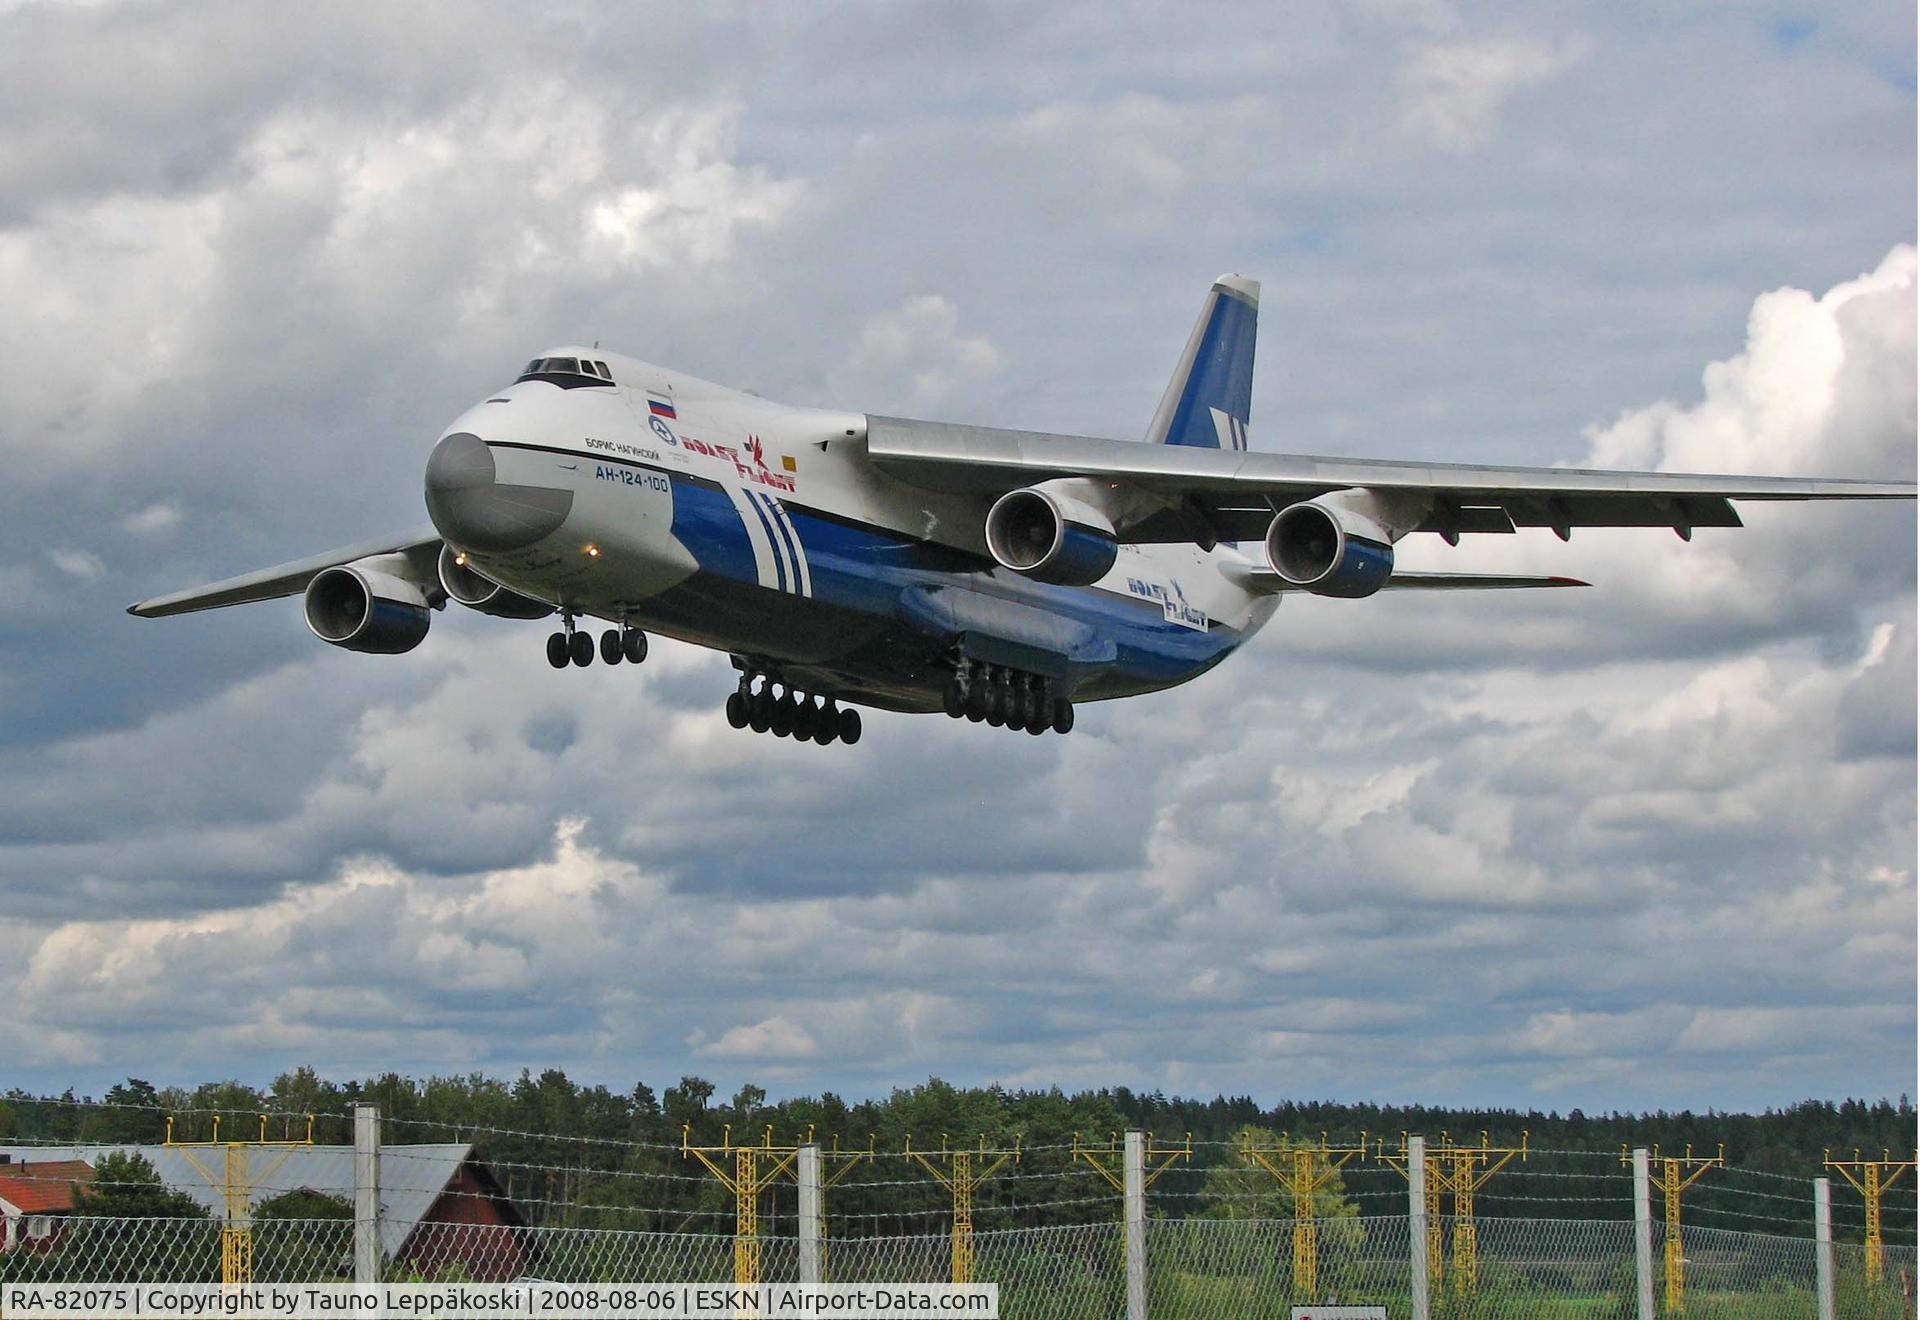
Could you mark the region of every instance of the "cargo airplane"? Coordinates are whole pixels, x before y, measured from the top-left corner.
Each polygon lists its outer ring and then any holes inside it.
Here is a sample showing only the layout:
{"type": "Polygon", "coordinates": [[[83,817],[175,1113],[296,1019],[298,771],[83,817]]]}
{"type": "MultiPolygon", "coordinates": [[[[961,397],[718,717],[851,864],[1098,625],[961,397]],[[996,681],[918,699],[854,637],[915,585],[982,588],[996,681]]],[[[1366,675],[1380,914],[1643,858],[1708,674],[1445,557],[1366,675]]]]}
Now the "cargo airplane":
{"type": "Polygon", "coordinates": [[[859,740],[859,707],[936,713],[1036,734],[1072,728],[1075,703],[1135,696],[1192,681],[1251,639],[1289,592],[1358,599],[1383,591],[1581,586],[1566,577],[1396,572],[1395,545],[1411,533],[1458,540],[1520,528],[1661,527],[1689,540],[1696,529],[1740,527],[1733,500],[1912,499],[1913,482],[1671,474],[1382,461],[1251,452],[1248,441],[1259,285],[1232,274],[1215,281],[1142,442],[1034,433],[783,405],[592,347],[553,347],[447,427],[426,459],[423,493],[432,528],[363,543],[130,606],[149,618],[303,593],[306,624],[325,643],[385,655],[415,648],[448,601],[502,618],[560,618],[545,647],[553,668],[642,662],[649,631],[729,653],[740,677],[724,706],[731,725],[826,744],[859,740]],[[606,621],[596,644],[585,621],[606,621]]]}

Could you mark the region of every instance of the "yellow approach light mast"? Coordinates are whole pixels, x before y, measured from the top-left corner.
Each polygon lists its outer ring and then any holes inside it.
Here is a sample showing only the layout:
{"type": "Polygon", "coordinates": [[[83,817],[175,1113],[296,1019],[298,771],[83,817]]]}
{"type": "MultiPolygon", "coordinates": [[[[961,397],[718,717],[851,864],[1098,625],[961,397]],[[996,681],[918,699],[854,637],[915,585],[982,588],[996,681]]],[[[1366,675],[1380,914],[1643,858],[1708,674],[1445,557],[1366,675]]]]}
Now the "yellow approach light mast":
{"type": "MultiPolygon", "coordinates": [[[[1436,1290],[1444,1275],[1444,1230],[1441,1211],[1443,1195],[1449,1184],[1447,1165],[1443,1162],[1442,1153],[1449,1141],[1443,1131],[1438,1144],[1427,1146],[1422,1165],[1427,1247],[1426,1256],[1429,1286],[1436,1290]]],[[[1387,1152],[1383,1139],[1376,1142],[1375,1159],[1393,1169],[1411,1182],[1413,1171],[1410,1167],[1409,1134],[1402,1132],[1398,1152],[1387,1152]]]]}
{"type": "Polygon", "coordinates": [[[1894,1160],[1884,1148],[1880,1160],[1862,1159],[1857,1148],[1852,1160],[1833,1160],[1830,1150],[1823,1153],[1825,1167],[1839,1172],[1863,1196],[1866,1217],[1865,1260],[1869,1282],[1876,1285],[1881,1282],[1884,1272],[1884,1249],[1882,1233],[1881,1201],[1883,1192],[1904,1173],[1915,1168],[1914,1160],[1894,1160]]]}
{"type": "Polygon", "coordinates": [[[758,1285],[762,1275],[762,1244],[759,1228],[759,1208],[762,1192],[778,1178],[794,1170],[800,1145],[775,1145],[772,1140],[773,1126],[767,1125],[761,1143],[736,1145],[731,1142],[731,1123],[723,1126],[723,1142],[717,1146],[694,1146],[690,1139],[690,1123],[683,1125],[683,1157],[697,1158],[736,1199],[736,1225],[734,1247],[735,1283],[739,1285],[758,1285]]]}
{"type": "MultiPolygon", "coordinates": [[[[1115,1189],[1124,1195],[1124,1153],[1118,1137],[1111,1137],[1105,1147],[1083,1145],[1077,1132],[1073,1138],[1072,1159],[1084,1161],[1100,1173],[1115,1189]]],[[[1188,1132],[1179,1146],[1159,1145],[1151,1134],[1144,1136],[1144,1168],[1143,1187],[1149,1187],[1176,1162],[1191,1163],[1192,1135],[1188,1132]]]]}
{"type": "Polygon", "coordinates": [[[268,1139],[268,1116],[260,1113],[257,1139],[220,1140],[221,1115],[213,1114],[210,1140],[200,1142],[175,1140],[175,1117],[167,1116],[164,1146],[179,1151],[210,1187],[221,1186],[225,1197],[221,1239],[222,1282],[228,1284],[253,1282],[252,1197],[258,1182],[271,1176],[297,1148],[314,1146],[314,1115],[307,1114],[304,1138],[268,1139]],[[218,1175],[194,1151],[220,1149],[224,1152],[222,1171],[218,1175]],[[278,1156],[256,1171],[252,1166],[251,1153],[256,1149],[279,1150],[278,1156]]]}
{"type": "MultiPolygon", "coordinates": [[[[1684,1269],[1685,1259],[1682,1238],[1682,1194],[1711,1168],[1724,1166],[1724,1144],[1719,1145],[1719,1153],[1713,1157],[1695,1157],[1689,1142],[1683,1156],[1661,1156],[1657,1144],[1651,1152],[1652,1182],[1663,1192],[1665,1215],[1664,1268],[1667,1315],[1684,1315],[1685,1288],[1684,1269]]],[[[1632,1154],[1623,1147],[1621,1164],[1632,1166],[1632,1154]]]]}
{"type": "Polygon", "coordinates": [[[1268,1171],[1293,1197],[1293,1273],[1295,1297],[1317,1299],[1318,1225],[1313,1202],[1316,1193],[1332,1185],[1344,1166],[1356,1158],[1363,1158],[1366,1151],[1366,1134],[1362,1132],[1357,1144],[1350,1146],[1332,1146],[1324,1132],[1317,1145],[1308,1141],[1294,1142],[1284,1131],[1277,1145],[1265,1146],[1246,1141],[1238,1150],[1243,1159],[1268,1171]]]}
{"type": "Polygon", "coordinates": [[[1439,1154],[1450,1166],[1448,1185],[1454,1196],[1453,1250],[1456,1292],[1463,1293],[1473,1290],[1477,1283],[1477,1225],[1474,1206],[1475,1193],[1516,1158],[1526,1161],[1529,1134],[1523,1130],[1521,1144],[1514,1148],[1491,1145],[1487,1132],[1482,1131],[1480,1145],[1445,1145],[1439,1154]]]}
{"type": "Polygon", "coordinates": [[[941,1150],[936,1156],[912,1150],[911,1135],[906,1139],[905,1153],[920,1164],[949,1191],[953,1205],[951,1281],[957,1284],[972,1283],[974,1259],[973,1228],[973,1196],[978,1187],[1010,1161],[1017,1163],[1020,1159],[1019,1138],[1011,1150],[989,1150],[982,1135],[977,1149],[949,1148],[944,1135],[941,1150]]]}

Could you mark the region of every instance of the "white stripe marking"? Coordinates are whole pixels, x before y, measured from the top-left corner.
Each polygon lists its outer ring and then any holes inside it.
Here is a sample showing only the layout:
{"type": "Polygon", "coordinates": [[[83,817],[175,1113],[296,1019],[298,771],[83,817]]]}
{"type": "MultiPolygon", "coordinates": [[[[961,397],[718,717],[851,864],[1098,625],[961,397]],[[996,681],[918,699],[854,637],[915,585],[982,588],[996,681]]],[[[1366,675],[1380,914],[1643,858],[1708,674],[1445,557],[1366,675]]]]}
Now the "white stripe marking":
{"type": "Polygon", "coordinates": [[[813,593],[809,565],[806,558],[805,550],[797,531],[783,503],[775,497],[765,496],[766,501],[783,527],[789,539],[792,552],[798,561],[798,590],[801,595],[811,597],[813,593]]]}
{"type": "Polygon", "coordinates": [[[755,561],[758,584],[763,587],[778,588],[778,576],[767,530],[760,515],[750,503],[751,495],[741,488],[723,485],[741,517],[755,561]]]}

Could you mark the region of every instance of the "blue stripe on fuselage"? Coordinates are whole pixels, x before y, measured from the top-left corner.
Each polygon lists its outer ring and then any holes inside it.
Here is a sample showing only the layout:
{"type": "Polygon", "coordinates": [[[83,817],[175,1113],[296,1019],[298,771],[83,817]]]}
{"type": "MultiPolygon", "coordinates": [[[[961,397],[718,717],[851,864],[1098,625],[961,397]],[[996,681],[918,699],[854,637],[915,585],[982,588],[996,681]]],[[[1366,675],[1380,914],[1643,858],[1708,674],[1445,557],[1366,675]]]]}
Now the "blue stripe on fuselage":
{"type": "MultiPolygon", "coordinates": [[[[1215,664],[1242,641],[1241,631],[1215,623],[1205,632],[1171,622],[1156,602],[1092,588],[1053,586],[993,567],[980,557],[783,501],[782,509],[760,513],[763,522],[792,523],[792,542],[782,526],[770,534],[782,537],[780,544],[805,543],[812,586],[812,598],[831,606],[887,621],[905,631],[910,626],[899,622],[903,593],[915,587],[946,587],[1040,608],[1111,638],[1117,655],[1109,670],[1117,679],[1146,686],[1168,686],[1215,664]]],[[[723,491],[673,475],[674,514],[672,532],[703,570],[747,584],[758,585],[758,571],[740,512],[723,491]]],[[[761,510],[755,491],[747,497],[761,510]]]]}

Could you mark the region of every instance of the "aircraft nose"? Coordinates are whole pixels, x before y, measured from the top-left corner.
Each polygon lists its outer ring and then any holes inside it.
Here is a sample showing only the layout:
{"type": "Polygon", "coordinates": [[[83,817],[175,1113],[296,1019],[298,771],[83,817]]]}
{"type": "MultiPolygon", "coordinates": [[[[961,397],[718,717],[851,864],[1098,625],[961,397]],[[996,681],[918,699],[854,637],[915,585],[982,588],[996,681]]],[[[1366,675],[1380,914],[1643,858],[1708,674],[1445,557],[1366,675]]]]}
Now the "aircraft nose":
{"type": "Polygon", "coordinates": [[[443,537],[459,548],[486,553],[501,553],[530,546],[561,528],[570,511],[574,496],[570,490],[499,482],[494,452],[478,435],[458,431],[442,438],[431,453],[425,473],[425,498],[430,518],[443,537]]]}

